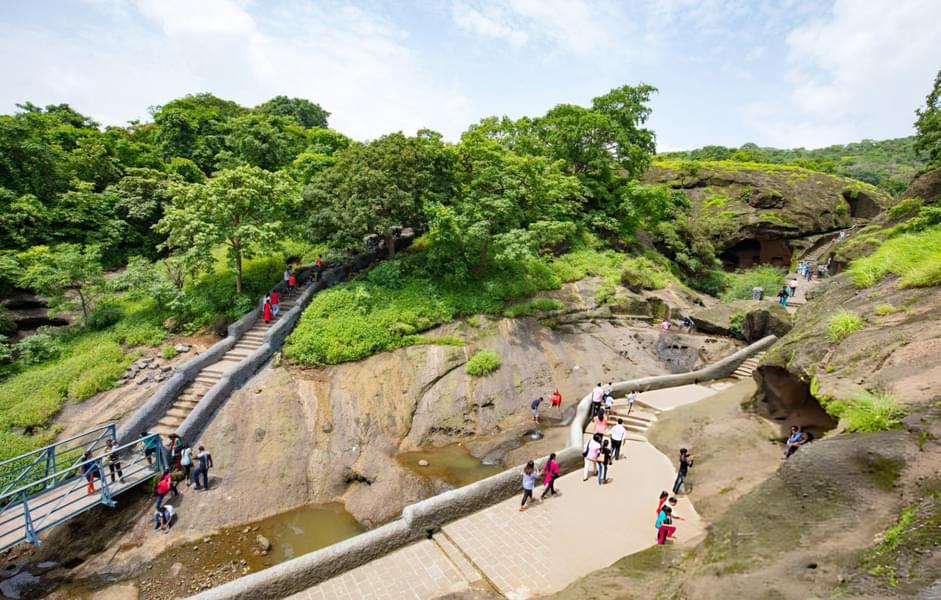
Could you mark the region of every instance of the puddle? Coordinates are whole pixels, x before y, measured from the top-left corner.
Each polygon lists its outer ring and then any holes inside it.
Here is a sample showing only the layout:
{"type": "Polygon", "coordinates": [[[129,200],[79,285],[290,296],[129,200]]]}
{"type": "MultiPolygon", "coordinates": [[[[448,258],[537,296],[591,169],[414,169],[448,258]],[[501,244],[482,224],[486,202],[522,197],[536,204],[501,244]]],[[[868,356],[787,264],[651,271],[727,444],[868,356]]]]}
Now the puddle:
{"type": "Polygon", "coordinates": [[[398,454],[397,459],[402,465],[423,476],[435,479],[439,479],[458,487],[469,484],[499,473],[504,470],[501,466],[483,464],[481,460],[471,455],[464,446],[457,444],[452,444],[438,448],[432,448],[398,454]],[[428,461],[428,466],[419,466],[421,460],[428,461]]]}
{"type": "Polygon", "coordinates": [[[271,552],[264,557],[264,563],[276,564],[319,549],[361,533],[364,529],[344,508],[339,502],[325,505],[314,505],[303,507],[262,520],[253,524],[261,534],[268,538],[272,544],[271,552]]]}

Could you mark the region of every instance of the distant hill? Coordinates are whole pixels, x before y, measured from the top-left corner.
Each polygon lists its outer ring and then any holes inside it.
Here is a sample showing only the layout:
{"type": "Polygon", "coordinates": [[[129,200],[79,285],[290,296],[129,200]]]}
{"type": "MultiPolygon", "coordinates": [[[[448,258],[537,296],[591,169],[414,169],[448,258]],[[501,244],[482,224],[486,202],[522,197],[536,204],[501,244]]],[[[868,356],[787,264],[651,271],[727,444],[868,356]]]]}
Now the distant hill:
{"type": "Polygon", "coordinates": [[[730,148],[722,146],[707,146],[695,150],[664,153],[657,155],[657,159],[670,160],[705,161],[728,160],[759,163],[788,164],[822,172],[856,179],[879,187],[894,196],[904,191],[918,172],[925,167],[925,162],[918,157],[913,148],[914,136],[877,141],[870,140],[809,150],[803,148],[787,149],[760,147],[752,143],[745,144],[739,148],[730,148]]]}

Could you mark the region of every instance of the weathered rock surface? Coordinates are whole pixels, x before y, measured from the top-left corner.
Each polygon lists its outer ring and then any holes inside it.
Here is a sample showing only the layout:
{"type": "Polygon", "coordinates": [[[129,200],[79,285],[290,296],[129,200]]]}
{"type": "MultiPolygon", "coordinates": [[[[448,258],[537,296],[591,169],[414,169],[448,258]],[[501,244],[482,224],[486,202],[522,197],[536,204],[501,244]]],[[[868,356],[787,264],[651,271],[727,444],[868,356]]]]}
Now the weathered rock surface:
{"type": "Polygon", "coordinates": [[[758,340],[768,335],[775,335],[780,338],[786,335],[793,327],[792,318],[785,308],[778,303],[768,302],[747,312],[742,323],[742,335],[746,342],[750,343],[758,340]]]}
{"type": "Polygon", "coordinates": [[[756,303],[752,301],[739,300],[729,303],[719,303],[707,308],[700,309],[692,312],[690,317],[695,321],[695,326],[700,332],[715,335],[729,335],[733,317],[738,314],[744,315],[748,310],[753,309],[756,303]]]}
{"type": "Polygon", "coordinates": [[[926,203],[938,203],[941,199],[941,169],[935,169],[921,174],[912,183],[907,190],[899,196],[899,201],[910,198],[919,198],[926,203]]]}

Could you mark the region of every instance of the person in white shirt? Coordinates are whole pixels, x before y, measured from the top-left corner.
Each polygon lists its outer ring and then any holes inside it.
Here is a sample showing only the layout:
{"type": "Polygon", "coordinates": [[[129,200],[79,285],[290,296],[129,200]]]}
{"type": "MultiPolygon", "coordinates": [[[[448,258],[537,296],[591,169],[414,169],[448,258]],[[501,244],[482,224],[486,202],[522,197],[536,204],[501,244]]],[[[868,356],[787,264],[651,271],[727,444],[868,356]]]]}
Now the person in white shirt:
{"type": "Polygon", "coordinates": [[[599,382],[592,391],[592,409],[591,416],[594,416],[601,412],[602,402],[603,397],[604,393],[601,383],[599,382]]]}
{"type": "Polygon", "coordinates": [[[627,395],[628,407],[628,415],[629,415],[637,398],[637,391],[632,391],[627,395]]]}
{"type": "Polygon", "coordinates": [[[616,425],[612,429],[610,433],[614,460],[620,460],[620,450],[627,432],[623,425],[623,419],[619,418],[616,425]]]}
{"type": "Polygon", "coordinates": [[[156,509],[154,516],[154,522],[155,526],[154,529],[160,529],[167,533],[171,525],[175,512],[173,505],[165,504],[156,509]]]}

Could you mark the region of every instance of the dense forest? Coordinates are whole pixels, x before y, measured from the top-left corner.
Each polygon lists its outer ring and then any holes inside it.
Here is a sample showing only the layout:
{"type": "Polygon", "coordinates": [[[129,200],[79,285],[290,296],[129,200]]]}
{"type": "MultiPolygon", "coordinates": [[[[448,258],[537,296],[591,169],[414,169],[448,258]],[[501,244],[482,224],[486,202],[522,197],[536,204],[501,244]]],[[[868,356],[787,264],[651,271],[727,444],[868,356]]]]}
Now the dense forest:
{"type": "MultiPolygon", "coordinates": [[[[562,104],[537,117],[490,117],[470,126],[454,144],[434,132],[394,133],[359,143],[328,127],[329,113],[312,101],[280,96],[251,109],[208,94],[189,95],[152,108],[152,122],[104,127],[64,104],[40,107],[25,102],[14,115],[0,115],[0,296],[32,291],[49,299],[51,309],[68,315],[73,325],[20,336],[0,308],[0,457],[33,447],[49,438],[48,424],[66,398],[79,401],[110,387],[143,346],[160,347],[170,333],[222,332],[280,278],[283,269],[323,254],[329,263],[362,251],[367,238],[387,240],[388,259],[348,284],[318,294],[285,347],[286,358],[305,364],[335,363],[410,344],[461,342],[423,337],[422,332],[455,316],[485,313],[518,316],[541,307],[525,300],[535,292],[592,274],[602,278],[599,296],[625,281],[652,289],[672,281],[719,295],[732,286],[684,193],[638,181],[655,159],[655,135],[646,125],[653,86],[622,86],[593,99],[589,106],[562,104]],[[401,228],[412,228],[417,237],[408,250],[394,257],[392,239],[401,228]]],[[[938,83],[925,108],[918,113],[918,138],[854,144],[817,151],[777,151],[747,146],[737,150],[707,148],[682,155],[684,159],[727,158],[752,161],[793,162],[862,179],[896,191],[922,164],[913,152],[933,163],[941,159],[938,83]]],[[[170,358],[172,345],[159,351],[170,358]]]]}
{"type": "Polygon", "coordinates": [[[917,173],[925,167],[927,161],[915,148],[916,138],[914,136],[880,141],[869,140],[843,145],[835,145],[817,149],[781,149],[758,146],[752,143],[745,144],[738,148],[730,148],[722,146],[707,146],[696,150],[662,153],[657,158],[673,160],[729,160],[747,162],[793,165],[808,169],[856,179],[875,185],[894,195],[903,191],[917,173]]]}

